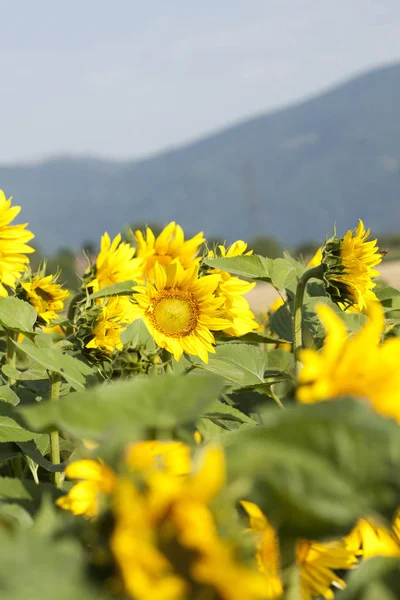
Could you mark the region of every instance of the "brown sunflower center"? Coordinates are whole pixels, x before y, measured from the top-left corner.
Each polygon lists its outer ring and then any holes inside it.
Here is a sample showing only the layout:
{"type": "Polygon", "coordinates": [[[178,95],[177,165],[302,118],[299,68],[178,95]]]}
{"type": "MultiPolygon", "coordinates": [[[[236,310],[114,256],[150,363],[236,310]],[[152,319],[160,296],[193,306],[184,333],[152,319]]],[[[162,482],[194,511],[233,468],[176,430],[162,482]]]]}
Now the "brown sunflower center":
{"type": "Polygon", "coordinates": [[[185,290],[172,288],[161,291],[157,298],[153,299],[152,310],[149,315],[155,328],[166,335],[173,337],[181,337],[190,334],[197,324],[199,311],[197,303],[192,293],[185,290]]]}

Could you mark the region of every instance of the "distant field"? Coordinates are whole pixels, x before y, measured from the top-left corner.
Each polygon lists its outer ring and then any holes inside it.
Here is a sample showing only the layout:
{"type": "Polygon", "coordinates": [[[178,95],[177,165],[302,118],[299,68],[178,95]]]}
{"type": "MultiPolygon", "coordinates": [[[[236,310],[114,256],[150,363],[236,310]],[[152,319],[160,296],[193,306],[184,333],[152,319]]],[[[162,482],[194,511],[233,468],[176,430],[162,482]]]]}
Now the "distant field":
{"type": "MultiPolygon", "coordinates": [[[[265,283],[260,283],[246,296],[254,313],[258,314],[266,311],[277,296],[277,294],[273,287],[265,283]]],[[[385,263],[380,267],[381,277],[388,285],[400,290],[400,260],[385,263]]]]}

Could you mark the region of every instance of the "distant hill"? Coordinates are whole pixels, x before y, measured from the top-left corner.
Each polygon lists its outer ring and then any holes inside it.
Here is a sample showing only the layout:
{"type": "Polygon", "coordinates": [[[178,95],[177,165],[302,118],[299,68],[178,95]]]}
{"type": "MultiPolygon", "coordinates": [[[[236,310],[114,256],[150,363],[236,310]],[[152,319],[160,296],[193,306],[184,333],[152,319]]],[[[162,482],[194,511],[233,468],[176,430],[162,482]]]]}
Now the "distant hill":
{"type": "Polygon", "coordinates": [[[285,243],[295,244],[310,239],[323,239],[336,222],[339,233],[356,225],[359,216],[377,233],[400,231],[400,63],[372,71],[305,102],[268,114],[253,118],[195,142],[150,158],[128,162],[117,162],[80,158],[56,158],[34,165],[0,166],[0,186],[23,207],[23,219],[29,222],[39,241],[48,252],[62,246],[78,247],[84,240],[96,240],[106,230],[115,235],[127,222],[164,222],[175,219],[192,233],[202,230],[209,236],[224,235],[230,240],[263,234],[275,236],[285,243]]]}

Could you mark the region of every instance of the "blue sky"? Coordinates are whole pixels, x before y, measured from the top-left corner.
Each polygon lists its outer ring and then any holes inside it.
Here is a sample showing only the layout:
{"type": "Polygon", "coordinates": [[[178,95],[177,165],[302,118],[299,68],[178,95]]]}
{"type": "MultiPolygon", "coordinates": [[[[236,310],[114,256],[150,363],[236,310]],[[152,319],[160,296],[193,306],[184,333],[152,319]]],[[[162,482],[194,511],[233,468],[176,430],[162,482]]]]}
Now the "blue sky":
{"type": "Polygon", "coordinates": [[[50,0],[14,0],[2,3],[0,46],[0,162],[34,160],[59,153],[88,154],[116,158],[135,158],[186,142],[242,119],[296,101],[371,67],[400,59],[400,0],[182,0],[69,0],[65,2],[50,0]]]}

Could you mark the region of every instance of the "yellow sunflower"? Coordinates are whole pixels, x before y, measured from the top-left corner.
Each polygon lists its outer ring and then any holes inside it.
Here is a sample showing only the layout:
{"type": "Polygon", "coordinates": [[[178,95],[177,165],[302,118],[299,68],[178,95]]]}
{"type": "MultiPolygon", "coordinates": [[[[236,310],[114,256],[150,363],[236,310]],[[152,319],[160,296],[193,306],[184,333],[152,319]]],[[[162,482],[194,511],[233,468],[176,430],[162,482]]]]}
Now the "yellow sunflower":
{"type": "Polygon", "coordinates": [[[179,360],[184,352],[199,356],[206,364],[208,360],[208,352],[215,353],[213,331],[222,330],[230,326],[230,322],[222,317],[222,312],[221,308],[224,303],[224,298],[215,298],[214,293],[220,281],[220,276],[216,274],[198,278],[199,264],[194,264],[189,269],[184,270],[180,262],[176,260],[168,265],[163,266],[159,263],[154,264],[154,284],[150,283],[137,287],[135,297],[136,303],[136,318],[142,318],[158,346],[167,350],[173,355],[175,359],[179,360]]]}
{"type": "Polygon", "coordinates": [[[368,241],[370,230],[366,230],[361,219],[356,230],[347,232],[343,238],[330,238],[322,248],[322,264],[324,268],[324,277],[327,287],[327,291],[334,302],[343,304],[344,308],[352,306],[360,313],[366,309],[367,303],[378,299],[373,291],[376,285],[373,279],[377,277],[380,273],[374,268],[382,261],[382,257],[377,246],[377,240],[368,241]]]}
{"type": "MultiPolygon", "coordinates": [[[[345,587],[345,581],[337,575],[336,571],[351,569],[358,562],[358,553],[355,549],[355,545],[345,538],[324,543],[305,540],[298,540],[296,550],[296,561],[299,567],[300,575],[301,600],[312,600],[315,596],[322,597],[326,600],[331,600],[334,596],[332,586],[341,589],[345,587]]],[[[274,530],[258,506],[250,502],[243,501],[242,505],[249,517],[251,531],[257,536],[257,551],[256,556],[260,571],[265,575],[269,585],[268,600],[281,597],[283,590],[280,571],[280,563],[279,542],[274,530]]]]}
{"type": "Polygon", "coordinates": [[[76,515],[84,515],[90,518],[94,518],[98,515],[99,507],[99,499],[102,494],[110,494],[114,489],[116,481],[116,477],[114,472],[100,461],[87,459],[74,462],[67,466],[65,470],[65,474],[69,479],[81,480],[74,485],[68,493],[60,498],[56,501],[57,505],[64,509],[69,511],[76,515]]]}
{"type": "MultiPolygon", "coordinates": [[[[186,476],[160,467],[146,472],[141,486],[136,486],[132,480],[121,480],[117,486],[114,505],[116,524],[111,541],[111,548],[119,567],[126,590],[131,597],[138,600],[177,600],[191,598],[217,597],[223,600],[253,600],[265,598],[267,586],[263,577],[239,561],[234,543],[225,541],[218,533],[216,518],[209,505],[218,495],[225,481],[225,466],[224,455],[219,447],[209,446],[201,454],[199,463],[186,476]]],[[[175,447],[173,451],[181,452],[181,448],[175,447]]],[[[150,449],[141,447],[146,452],[150,449]]]]}
{"type": "Polygon", "coordinates": [[[4,192],[0,189],[0,296],[8,296],[7,290],[4,286],[15,288],[17,282],[29,264],[29,258],[25,255],[35,250],[26,244],[33,239],[34,235],[26,229],[27,224],[15,225],[10,225],[22,208],[18,206],[11,207],[12,198],[6,199],[4,192]]]}
{"type": "MultiPolygon", "coordinates": [[[[247,300],[244,295],[251,291],[256,284],[245,281],[224,271],[218,270],[213,270],[212,273],[219,274],[221,278],[220,282],[216,290],[216,296],[222,298],[224,302],[223,306],[224,310],[223,317],[230,321],[230,325],[222,331],[227,334],[233,336],[241,336],[258,328],[259,326],[251,309],[247,300]]],[[[247,243],[242,240],[238,240],[227,249],[222,245],[218,246],[220,256],[224,258],[252,254],[251,250],[246,252],[247,248],[247,243]]],[[[208,254],[210,258],[214,257],[215,253],[211,250],[208,254]]]]}
{"type": "Polygon", "coordinates": [[[157,262],[164,265],[170,264],[174,259],[178,259],[184,268],[188,268],[195,263],[199,263],[200,258],[196,258],[200,245],[205,241],[202,231],[192,238],[185,241],[184,233],[181,227],[174,222],[170,222],[156,238],[151,228],[147,228],[145,237],[140,230],[135,231],[135,235],[138,247],[138,257],[143,259],[145,264],[144,269],[144,274],[152,280],[153,268],[157,262]]]}
{"type": "Polygon", "coordinates": [[[400,541],[396,533],[397,519],[394,522],[394,530],[392,531],[370,519],[360,519],[348,537],[349,543],[356,545],[361,550],[363,558],[366,559],[376,556],[400,556],[400,541]]]}
{"type": "Polygon", "coordinates": [[[42,277],[39,272],[31,281],[22,282],[21,286],[26,293],[28,301],[35,309],[42,320],[48,324],[51,320],[56,319],[58,314],[62,312],[64,308],[64,302],[69,296],[69,292],[63,289],[61,285],[57,282],[57,275],[50,275],[42,277]]]}
{"type": "Polygon", "coordinates": [[[121,236],[119,233],[111,243],[108,233],[102,235],[100,252],[96,260],[95,277],[87,284],[94,292],[116,283],[127,281],[138,281],[142,279],[144,262],[141,258],[134,257],[136,250],[130,244],[121,241],[121,236]]]}
{"type": "Polygon", "coordinates": [[[125,330],[127,325],[132,322],[135,317],[136,312],[132,303],[128,297],[122,296],[118,297],[112,297],[106,300],[101,308],[99,316],[95,326],[92,332],[92,338],[85,346],[90,349],[98,349],[109,355],[116,350],[122,350],[123,345],[120,338],[120,334],[125,330]]]}
{"type": "Polygon", "coordinates": [[[395,419],[400,423],[400,338],[390,338],[382,344],[380,343],[385,324],[383,308],[377,301],[368,306],[367,312],[369,319],[361,330],[350,337],[344,324],[338,315],[328,306],[322,305],[317,308],[317,312],[326,329],[326,338],[321,352],[308,349],[301,350],[299,357],[303,365],[298,377],[299,387],[297,391],[297,398],[300,402],[309,403],[349,395],[369,400],[377,412],[395,419]]]}

